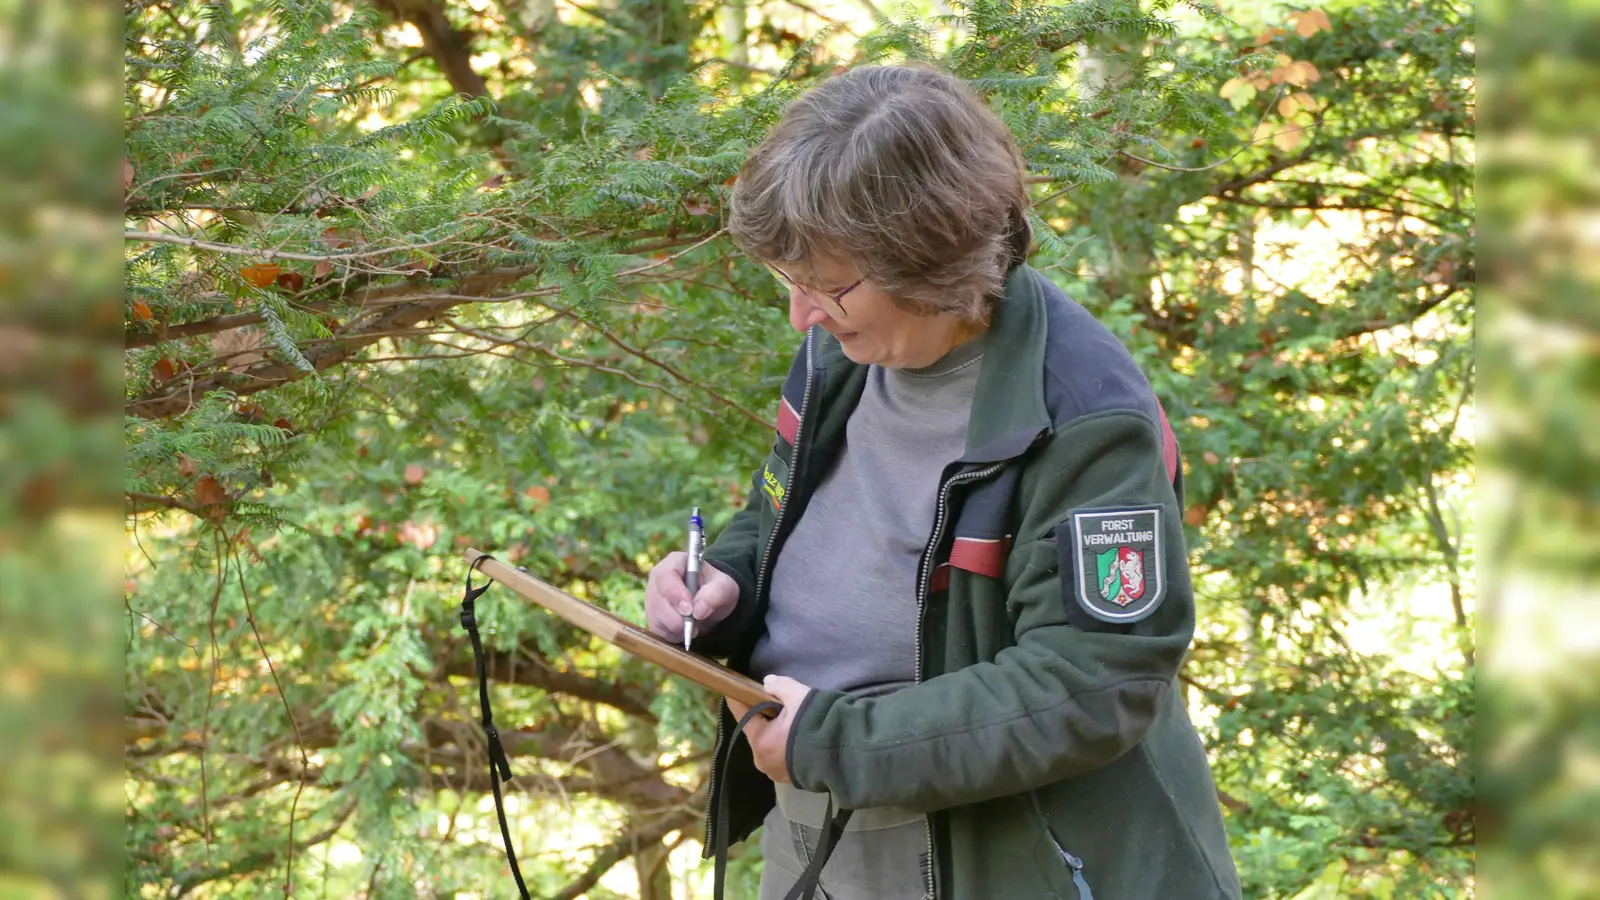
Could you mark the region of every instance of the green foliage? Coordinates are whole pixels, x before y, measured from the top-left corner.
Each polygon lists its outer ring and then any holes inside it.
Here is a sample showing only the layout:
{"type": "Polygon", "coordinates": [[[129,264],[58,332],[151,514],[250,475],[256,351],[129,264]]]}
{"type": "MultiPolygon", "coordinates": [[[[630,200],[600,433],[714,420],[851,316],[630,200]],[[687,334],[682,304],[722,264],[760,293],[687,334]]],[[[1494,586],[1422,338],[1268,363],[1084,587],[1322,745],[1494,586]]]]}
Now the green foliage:
{"type": "MultiPolygon", "coordinates": [[[[1185,679],[1205,728],[1248,897],[1457,897],[1471,893],[1471,547],[1462,499],[1473,459],[1458,427],[1472,385],[1470,16],[1436,0],[1326,9],[1332,27],[1303,36],[1277,7],[1212,9],[1098,0],[1061,6],[974,1],[941,18],[904,9],[852,44],[842,24],[793,36],[773,23],[752,32],[784,61],[778,76],[728,65],[707,5],[630,1],[540,23],[450,5],[448,20],[506,63],[477,70],[490,94],[475,98],[408,64],[384,18],[331,4],[238,2],[127,12],[129,197],[127,490],[131,500],[128,635],[130,893],[277,894],[283,881],[388,897],[494,890],[503,880],[465,635],[456,618],[465,547],[487,550],[637,621],[648,566],[681,543],[687,507],[703,506],[714,534],[743,502],[795,341],[772,277],[736,252],[721,230],[731,178],[788,102],[840,64],[929,58],[972,80],[1017,135],[1035,181],[1035,262],[1121,335],[1150,375],[1182,443],[1202,623],[1185,679]]],[[[684,841],[675,872],[697,842],[713,699],[492,589],[478,607],[494,666],[496,717],[512,745],[517,849],[541,897],[594,884],[590,864],[684,841]]],[[[429,52],[445,79],[462,77],[448,48],[429,52]]],[[[735,869],[751,885],[760,865],[752,847],[735,869]]]]}

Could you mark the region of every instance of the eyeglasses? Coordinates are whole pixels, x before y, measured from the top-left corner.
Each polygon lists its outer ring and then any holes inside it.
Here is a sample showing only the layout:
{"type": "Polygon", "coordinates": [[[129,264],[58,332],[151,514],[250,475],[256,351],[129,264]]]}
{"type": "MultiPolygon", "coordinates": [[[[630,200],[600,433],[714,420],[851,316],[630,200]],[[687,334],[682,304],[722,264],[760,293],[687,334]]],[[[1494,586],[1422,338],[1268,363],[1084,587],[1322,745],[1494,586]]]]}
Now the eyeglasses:
{"type": "Polygon", "coordinates": [[[842,304],[843,297],[864,282],[864,277],[835,294],[802,284],[789,276],[776,266],[769,263],[767,265],[781,281],[804,292],[819,301],[827,313],[834,318],[843,318],[848,315],[842,304]]]}

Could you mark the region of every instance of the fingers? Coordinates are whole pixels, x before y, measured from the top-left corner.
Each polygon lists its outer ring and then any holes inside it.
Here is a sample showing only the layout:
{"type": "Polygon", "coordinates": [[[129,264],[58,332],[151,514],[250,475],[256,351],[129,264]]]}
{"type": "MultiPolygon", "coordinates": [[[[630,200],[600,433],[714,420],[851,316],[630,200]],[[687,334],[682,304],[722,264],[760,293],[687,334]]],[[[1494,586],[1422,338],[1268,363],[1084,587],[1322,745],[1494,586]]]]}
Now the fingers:
{"type": "Polygon", "coordinates": [[[668,605],[681,614],[685,611],[682,606],[692,601],[684,582],[686,571],[686,554],[679,550],[667,555],[652,568],[648,581],[649,586],[658,592],[668,605]]]}
{"type": "Polygon", "coordinates": [[[713,565],[707,564],[702,568],[702,584],[694,598],[693,609],[695,618],[705,622],[715,623],[726,617],[737,603],[739,591],[737,582],[713,565]]]}
{"type": "Polygon", "coordinates": [[[661,559],[648,573],[646,589],[646,616],[651,630],[661,637],[674,640],[681,638],[682,615],[691,602],[684,581],[686,554],[681,551],[676,551],[661,559]]]}

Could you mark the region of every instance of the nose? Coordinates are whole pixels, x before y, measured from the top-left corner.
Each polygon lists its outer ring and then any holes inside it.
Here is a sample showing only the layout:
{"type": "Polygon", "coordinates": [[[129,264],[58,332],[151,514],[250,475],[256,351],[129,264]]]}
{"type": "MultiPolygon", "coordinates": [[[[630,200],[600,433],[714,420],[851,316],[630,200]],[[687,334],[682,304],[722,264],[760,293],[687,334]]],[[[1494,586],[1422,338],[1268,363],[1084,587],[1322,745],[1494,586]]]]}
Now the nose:
{"type": "Polygon", "coordinates": [[[818,303],[813,300],[801,288],[791,287],[789,305],[791,327],[798,332],[805,333],[813,326],[829,318],[826,310],[818,303]]]}

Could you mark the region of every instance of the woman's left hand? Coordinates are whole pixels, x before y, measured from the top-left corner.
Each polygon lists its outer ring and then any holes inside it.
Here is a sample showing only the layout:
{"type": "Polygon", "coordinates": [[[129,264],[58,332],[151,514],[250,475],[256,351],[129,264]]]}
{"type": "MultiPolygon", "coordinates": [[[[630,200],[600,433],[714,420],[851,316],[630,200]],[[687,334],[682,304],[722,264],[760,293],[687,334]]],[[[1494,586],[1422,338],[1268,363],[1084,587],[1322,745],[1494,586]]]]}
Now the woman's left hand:
{"type": "MultiPolygon", "coordinates": [[[[776,783],[789,783],[787,752],[789,734],[795,717],[811,688],[793,679],[784,676],[768,675],[763,682],[763,688],[780,702],[782,709],[778,716],[770,720],[758,715],[746,724],[743,733],[751,745],[756,767],[776,783]]],[[[736,719],[742,718],[749,708],[730,697],[727,701],[736,719]]]]}

